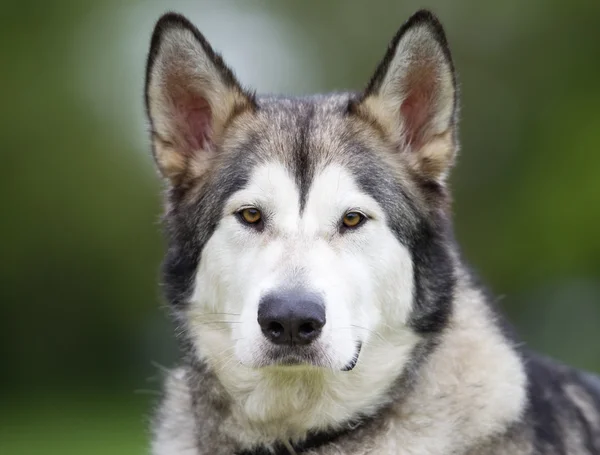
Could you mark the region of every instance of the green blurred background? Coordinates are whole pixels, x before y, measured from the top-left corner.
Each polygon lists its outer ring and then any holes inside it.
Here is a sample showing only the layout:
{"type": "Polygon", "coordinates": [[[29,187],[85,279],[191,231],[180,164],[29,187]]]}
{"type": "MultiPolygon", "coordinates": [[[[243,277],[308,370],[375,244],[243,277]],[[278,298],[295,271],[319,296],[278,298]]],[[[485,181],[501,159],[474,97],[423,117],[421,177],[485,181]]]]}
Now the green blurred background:
{"type": "Polygon", "coordinates": [[[159,365],[171,365],[176,357],[158,289],[158,270],[163,248],[159,224],[161,188],[150,158],[142,100],[145,57],[154,20],[167,9],[183,12],[197,24],[246,84],[264,91],[301,93],[362,88],[398,27],[412,12],[423,6],[434,8],[446,26],[462,88],[461,159],[452,180],[457,234],[468,260],[479,270],[524,338],[533,347],[580,367],[600,372],[600,52],[600,1],[512,0],[480,2],[474,0],[430,1],[426,4],[408,1],[144,1],[2,1],[0,95],[1,206],[0,316],[0,455],[144,454],[147,446],[147,418],[159,387],[159,365]]]}

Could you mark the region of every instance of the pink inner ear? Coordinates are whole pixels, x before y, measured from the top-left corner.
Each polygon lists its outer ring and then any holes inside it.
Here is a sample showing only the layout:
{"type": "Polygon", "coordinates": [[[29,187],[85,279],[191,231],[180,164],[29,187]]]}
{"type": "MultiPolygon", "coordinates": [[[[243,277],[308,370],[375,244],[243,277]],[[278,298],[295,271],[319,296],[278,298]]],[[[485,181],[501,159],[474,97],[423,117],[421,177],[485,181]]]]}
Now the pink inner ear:
{"type": "Polygon", "coordinates": [[[435,80],[430,76],[422,74],[415,74],[414,80],[410,81],[408,94],[402,103],[400,111],[403,121],[406,143],[413,148],[418,148],[423,145],[434,107],[432,104],[434,103],[435,80]]]}
{"type": "Polygon", "coordinates": [[[184,152],[190,154],[200,150],[205,150],[209,149],[211,145],[212,127],[212,112],[209,104],[203,97],[193,94],[188,94],[178,97],[175,102],[175,134],[177,142],[181,143],[184,152]]]}

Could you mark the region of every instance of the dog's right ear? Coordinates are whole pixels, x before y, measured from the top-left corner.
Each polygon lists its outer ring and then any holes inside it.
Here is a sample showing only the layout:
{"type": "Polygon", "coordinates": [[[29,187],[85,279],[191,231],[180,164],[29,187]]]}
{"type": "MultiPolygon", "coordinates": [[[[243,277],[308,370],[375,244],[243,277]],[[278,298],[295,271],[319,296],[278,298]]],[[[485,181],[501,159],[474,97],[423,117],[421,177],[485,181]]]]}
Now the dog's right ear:
{"type": "Polygon", "coordinates": [[[458,150],[457,131],[457,88],[451,55],[443,28],[438,19],[429,11],[421,10],[409,18],[399,30],[390,44],[386,53],[358,103],[351,104],[352,111],[359,114],[378,125],[379,129],[387,136],[398,152],[406,157],[407,161],[416,174],[429,181],[444,183],[458,150]]]}
{"type": "Polygon", "coordinates": [[[256,108],[253,97],[243,90],[231,71],[198,30],[185,17],[172,13],[167,13],[158,20],[153,33],[146,71],[145,98],[147,114],[150,122],[153,153],[160,172],[174,184],[200,175],[208,169],[212,158],[216,152],[223,130],[232,117],[244,110],[256,108]]]}

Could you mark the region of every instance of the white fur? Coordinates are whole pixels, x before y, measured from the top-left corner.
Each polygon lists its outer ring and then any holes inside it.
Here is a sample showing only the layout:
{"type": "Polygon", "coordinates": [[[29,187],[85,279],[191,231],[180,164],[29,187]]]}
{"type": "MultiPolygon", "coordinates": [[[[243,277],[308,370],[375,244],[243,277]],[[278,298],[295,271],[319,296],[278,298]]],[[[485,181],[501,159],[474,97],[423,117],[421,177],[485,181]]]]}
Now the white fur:
{"type": "Polygon", "coordinates": [[[425,365],[414,390],[401,405],[389,423],[391,432],[382,438],[376,450],[368,454],[420,455],[465,454],[472,447],[492,436],[500,434],[522,417],[526,400],[526,377],[521,360],[499,331],[480,291],[466,287],[467,278],[462,275],[459,279],[455,310],[444,338],[425,365]]]}
{"type": "MultiPolygon", "coordinates": [[[[320,449],[319,454],[326,455],[399,455],[479,454],[474,446],[490,437],[500,434],[522,417],[526,399],[526,376],[520,358],[499,331],[481,293],[468,285],[468,278],[460,276],[455,300],[456,306],[448,328],[439,345],[425,364],[413,389],[401,403],[391,405],[392,414],[385,417],[386,426],[375,430],[369,435],[372,444],[361,445],[349,452],[343,449],[343,442],[320,449]]],[[[303,426],[302,419],[308,417],[305,407],[315,406],[313,414],[335,411],[334,403],[346,408],[361,406],[368,411],[369,397],[360,402],[361,396],[381,387],[385,380],[406,358],[407,347],[412,341],[409,334],[404,340],[398,335],[395,346],[373,339],[356,369],[348,374],[334,373],[318,376],[312,371],[282,371],[278,374],[246,375],[234,367],[232,381],[245,381],[249,388],[256,387],[255,391],[234,389],[234,399],[252,401],[264,399],[263,408],[276,409],[280,416],[258,424],[249,420],[248,410],[239,404],[233,417],[220,428],[240,442],[248,444],[268,439],[268,435],[291,436],[303,426]],[[287,410],[287,406],[302,410],[302,417],[294,420],[287,410]],[[284,428],[288,425],[297,425],[286,433],[284,428]]],[[[183,449],[196,432],[184,422],[194,422],[190,406],[192,397],[186,385],[171,382],[166,389],[172,394],[163,408],[172,414],[173,424],[160,430],[155,453],[169,455],[191,455],[183,449]]],[[[522,454],[519,441],[514,441],[514,445],[522,454]]],[[[513,453],[500,448],[498,453],[513,453]]]]}
{"type": "MultiPolygon", "coordinates": [[[[397,373],[401,371],[418,339],[405,325],[412,305],[413,285],[412,263],[409,252],[395,237],[387,226],[384,212],[377,202],[360,190],[350,174],[340,166],[328,166],[316,175],[302,213],[299,204],[300,195],[293,177],[279,163],[269,163],[254,170],[247,187],[232,196],[225,206],[222,221],[204,248],[198,271],[189,315],[190,329],[201,355],[214,369],[237,406],[235,418],[247,432],[241,436],[248,441],[299,436],[308,429],[335,425],[359,413],[367,413],[380,405],[397,373]],[[270,291],[285,287],[291,283],[324,295],[327,321],[321,336],[316,342],[322,354],[319,368],[312,366],[254,368],[264,363],[264,350],[268,344],[256,322],[259,298],[270,291]],[[241,206],[259,206],[266,218],[264,232],[258,233],[242,225],[234,214],[241,206]],[[363,211],[370,219],[356,231],[339,234],[339,224],[347,210],[363,211]],[[358,340],[364,344],[356,369],[349,372],[340,371],[354,356],[358,340]]],[[[238,424],[235,437],[240,437],[238,424]]]]}
{"type": "Polygon", "coordinates": [[[172,370],[165,385],[165,400],[158,415],[159,428],[154,431],[155,436],[152,441],[151,453],[165,455],[198,455],[195,446],[195,421],[191,416],[193,415],[191,393],[186,383],[184,370],[172,370]]]}

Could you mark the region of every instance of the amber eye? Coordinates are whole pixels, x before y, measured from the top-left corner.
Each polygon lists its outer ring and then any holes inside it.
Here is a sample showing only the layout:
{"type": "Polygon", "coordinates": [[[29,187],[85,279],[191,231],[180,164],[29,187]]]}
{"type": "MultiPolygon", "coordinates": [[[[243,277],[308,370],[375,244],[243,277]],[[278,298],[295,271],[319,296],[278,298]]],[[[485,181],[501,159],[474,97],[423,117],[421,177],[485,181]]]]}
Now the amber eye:
{"type": "Polygon", "coordinates": [[[367,218],[362,214],[356,211],[352,211],[345,214],[342,221],[345,228],[355,228],[359,226],[367,218]]]}
{"type": "Polygon", "coordinates": [[[256,224],[260,222],[262,218],[261,212],[255,208],[246,208],[238,212],[240,217],[245,223],[250,224],[256,224]]]}

